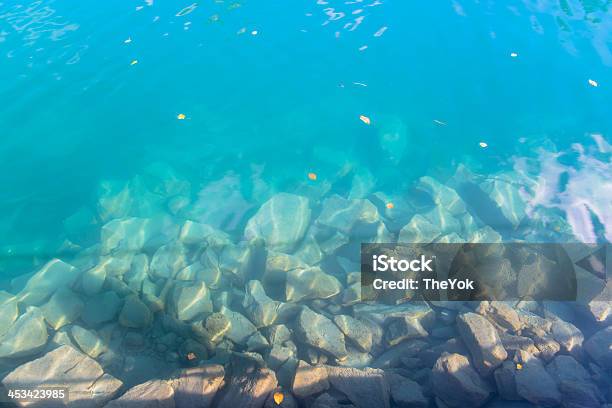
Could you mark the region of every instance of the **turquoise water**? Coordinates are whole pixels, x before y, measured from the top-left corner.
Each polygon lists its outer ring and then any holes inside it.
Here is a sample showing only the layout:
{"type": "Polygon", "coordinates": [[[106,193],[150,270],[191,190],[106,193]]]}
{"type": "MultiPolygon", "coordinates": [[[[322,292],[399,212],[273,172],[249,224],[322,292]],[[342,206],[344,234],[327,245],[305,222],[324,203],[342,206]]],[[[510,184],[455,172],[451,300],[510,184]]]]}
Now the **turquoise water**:
{"type": "MultiPolygon", "coordinates": [[[[609,1],[444,1],[423,3],[402,1],[203,1],[196,3],[161,0],[88,2],[12,0],[0,2],[0,259],[0,274],[7,278],[28,271],[49,257],[93,244],[104,221],[97,210],[100,191],[106,180],[128,181],[153,163],[165,163],[157,173],[161,179],[175,173],[190,184],[188,195],[193,201],[203,188],[218,199],[205,205],[220,207],[218,225],[238,237],[247,217],[275,192],[331,189],[325,194],[349,192],[354,174],[364,175],[368,191],[406,197],[417,178],[430,174],[444,181],[462,164],[483,175],[516,168],[528,157],[541,164],[549,157],[557,164],[533,170],[533,179],[543,183],[548,170],[560,169],[572,189],[554,185],[533,204],[551,207],[571,223],[579,241],[610,238],[610,172],[612,21],[609,1]],[[577,204],[592,218],[592,228],[573,225],[571,214],[577,204]],[[370,126],[358,119],[362,114],[370,119],[370,126]],[[308,173],[316,173],[317,181],[308,180],[308,173]]],[[[147,197],[135,198],[147,208],[147,197]]]]}

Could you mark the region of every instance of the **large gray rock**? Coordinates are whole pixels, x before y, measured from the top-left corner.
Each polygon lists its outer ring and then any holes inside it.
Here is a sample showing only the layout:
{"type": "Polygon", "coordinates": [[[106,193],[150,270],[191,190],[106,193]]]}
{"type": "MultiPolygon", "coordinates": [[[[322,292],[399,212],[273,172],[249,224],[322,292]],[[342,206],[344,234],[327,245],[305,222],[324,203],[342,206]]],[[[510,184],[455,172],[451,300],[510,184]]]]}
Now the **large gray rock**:
{"type": "Polygon", "coordinates": [[[515,356],[515,363],[521,364],[521,368],[516,370],[515,375],[517,393],[522,397],[528,401],[539,406],[546,407],[552,407],[558,405],[561,401],[561,394],[558,389],[556,382],[545,369],[542,363],[538,358],[523,350],[518,350],[515,356]]]}
{"type": "Polygon", "coordinates": [[[189,368],[182,370],[178,378],[173,382],[174,394],[174,399],[176,408],[189,408],[193,407],[206,408],[212,407],[212,402],[218,390],[222,385],[225,373],[222,365],[215,364],[189,368]]]}
{"type": "Polygon", "coordinates": [[[213,247],[220,247],[232,242],[229,235],[224,232],[209,225],[187,220],[182,226],[179,235],[179,240],[187,245],[197,245],[213,247]]]}
{"type": "Polygon", "coordinates": [[[498,205],[502,213],[507,220],[515,228],[519,225],[521,221],[525,216],[526,205],[522,197],[516,182],[513,180],[516,178],[511,175],[505,177],[501,176],[488,179],[480,184],[480,188],[489,196],[490,199],[498,205]]]}
{"type": "Polygon", "coordinates": [[[376,207],[369,200],[363,199],[357,199],[347,200],[337,194],[323,200],[321,213],[316,221],[316,225],[320,227],[338,231],[345,235],[357,237],[371,237],[377,234],[380,223],[380,215],[376,207]]]}
{"type": "Polygon", "coordinates": [[[578,408],[581,407],[598,407],[605,401],[600,391],[591,379],[590,373],[571,356],[563,355],[558,355],[546,368],[547,371],[556,382],[561,393],[564,407],[578,408]]]}
{"type": "Polygon", "coordinates": [[[359,320],[347,315],[336,315],[334,318],[334,322],[346,337],[348,339],[362,352],[369,352],[372,347],[372,333],[369,326],[359,320]]]}
{"type": "Polygon", "coordinates": [[[104,408],[131,408],[135,407],[142,408],[175,408],[174,395],[174,390],[169,382],[162,380],[151,380],[144,383],[134,386],[119,398],[108,403],[104,408]]]}
{"type": "Polygon", "coordinates": [[[389,384],[391,396],[397,407],[402,408],[424,408],[428,406],[428,400],[423,394],[421,386],[414,381],[395,373],[385,373],[385,378],[389,384]]]}
{"type": "Polygon", "coordinates": [[[399,232],[398,241],[400,243],[431,243],[442,234],[441,228],[433,223],[422,215],[420,214],[416,214],[411,219],[399,232]]]}
{"type": "Polygon", "coordinates": [[[40,309],[31,306],[27,311],[16,320],[6,333],[0,339],[0,359],[7,358],[18,358],[33,355],[41,351],[47,342],[48,336],[47,327],[40,309]]]}
{"type": "Polygon", "coordinates": [[[11,297],[4,301],[4,303],[0,300],[0,338],[7,332],[18,317],[19,313],[17,298],[11,297]]]}
{"type": "Polygon", "coordinates": [[[445,353],[439,357],[434,366],[431,375],[431,379],[434,393],[439,398],[449,407],[480,407],[489,399],[490,391],[487,385],[470,365],[469,360],[465,356],[458,354],[451,354],[445,353]]]}
{"type": "Polygon", "coordinates": [[[301,341],[314,347],[324,351],[341,360],[347,358],[347,353],[345,345],[344,336],[335,324],[328,318],[320,314],[315,313],[311,309],[304,307],[298,317],[296,325],[296,330],[301,341]]]}
{"type": "Polygon", "coordinates": [[[122,305],[122,301],[116,293],[112,291],[106,291],[108,292],[103,292],[87,299],[82,313],[81,318],[88,326],[96,326],[100,324],[114,320],[120,310],[122,305]]]}
{"type": "Polygon", "coordinates": [[[93,359],[69,346],[64,345],[46,354],[42,357],[24,364],[18,367],[10,373],[2,380],[2,384],[8,389],[61,388],[67,388],[70,400],[67,406],[78,408],[96,408],[102,406],[116,395],[122,385],[121,381],[105,373],[100,365],[93,359]]]}
{"type": "Polygon", "coordinates": [[[262,408],[268,396],[277,386],[277,381],[274,372],[265,368],[263,368],[249,373],[238,373],[231,378],[224,389],[224,393],[216,405],[217,408],[262,408]]]}
{"type": "Polygon", "coordinates": [[[415,356],[428,344],[423,341],[419,340],[408,340],[389,348],[381,354],[372,362],[371,367],[385,369],[400,366],[402,358],[406,358],[415,356]]]}
{"type": "Polygon", "coordinates": [[[220,311],[221,314],[225,316],[230,323],[229,330],[224,334],[227,338],[238,344],[245,345],[251,335],[257,331],[257,329],[250,320],[241,314],[233,311],[223,306],[220,311]]]}
{"type": "Polygon", "coordinates": [[[64,326],[73,322],[79,317],[84,307],[84,304],[80,297],[71,290],[67,288],[59,288],[54,294],[47,303],[42,306],[41,310],[48,324],[55,330],[57,330],[64,326]]]}
{"type": "Polygon", "coordinates": [[[327,390],[329,386],[327,370],[324,366],[311,366],[307,363],[300,360],[298,364],[292,386],[292,393],[298,398],[303,399],[321,392],[327,390]]]}
{"type": "Polygon", "coordinates": [[[162,246],[156,251],[151,260],[149,267],[150,273],[154,276],[160,278],[172,278],[182,269],[187,266],[186,251],[183,245],[179,242],[172,242],[162,246]]]}
{"type": "Polygon", "coordinates": [[[17,296],[19,301],[28,305],[41,305],[59,288],[71,287],[78,277],[80,273],[78,269],[58,259],[53,259],[46,264],[30,278],[22,291],[17,296]]]}
{"type": "Polygon", "coordinates": [[[312,268],[294,269],[287,273],[286,292],[286,300],[289,302],[296,302],[301,300],[321,298],[323,299],[331,297],[339,293],[342,289],[340,282],[335,277],[324,272],[318,267],[310,267],[312,268]]]}
{"type": "Polygon", "coordinates": [[[560,345],[562,350],[576,357],[581,355],[584,338],[583,334],[577,327],[570,323],[558,319],[552,322],[551,331],[553,337],[560,345]]]}
{"type": "Polygon", "coordinates": [[[603,289],[597,296],[590,301],[588,305],[588,309],[592,315],[596,322],[607,326],[612,324],[612,302],[610,301],[612,298],[612,280],[608,280],[605,287],[603,289]]]}
{"type": "Polygon", "coordinates": [[[390,346],[396,345],[406,340],[417,338],[427,337],[428,333],[423,327],[418,320],[407,316],[391,318],[385,332],[385,341],[390,346]]]}
{"type": "Polygon", "coordinates": [[[417,320],[425,328],[430,327],[435,321],[435,313],[429,305],[425,302],[418,302],[409,302],[398,305],[373,304],[361,303],[357,304],[353,307],[354,315],[362,318],[366,318],[381,325],[388,324],[388,319],[400,317],[417,320]]]}
{"type": "Polygon", "coordinates": [[[608,369],[612,369],[612,326],[610,326],[597,332],[593,335],[585,342],[584,347],[587,352],[594,362],[604,368],[608,369]]]}
{"type": "Polygon", "coordinates": [[[354,405],[359,408],[385,407],[386,408],[390,407],[390,402],[389,385],[385,379],[384,370],[370,368],[362,369],[339,367],[327,366],[328,375],[328,379],[332,387],[345,394],[354,405]]]}
{"type": "Polygon", "coordinates": [[[92,358],[96,358],[107,349],[106,345],[102,338],[96,333],[76,325],[72,326],[70,331],[73,339],[80,349],[92,358]]]}
{"type": "Polygon", "coordinates": [[[122,326],[130,328],[144,328],[149,326],[153,320],[153,315],[149,308],[135,295],[129,295],[126,299],[119,317],[119,322],[122,326]]]}
{"type": "Polygon", "coordinates": [[[207,314],[212,312],[213,307],[209,292],[204,282],[181,282],[176,284],[172,292],[172,309],[179,320],[184,321],[191,321],[202,317],[207,314]]]}
{"type": "Polygon", "coordinates": [[[456,216],[465,213],[467,210],[464,202],[455,190],[442,184],[428,175],[420,178],[416,185],[416,188],[426,192],[430,195],[434,203],[439,207],[445,208],[450,213],[456,216]]]}
{"type": "Polygon", "coordinates": [[[344,403],[346,401],[340,401],[328,393],[323,393],[315,399],[310,408],[354,408],[356,405],[344,403]]]}
{"type": "Polygon", "coordinates": [[[505,400],[522,400],[521,396],[517,392],[515,375],[516,367],[514,363],[510,361],[504,361],[504,363],[494,371],[494,377],[498,392],[501,398],[505,400]]]}
{"type": "Polygon", "coordinates": [[[246,291],[243,301],[243,306],[247,315],[257,328],[270,326],[275,322],[278,316],[278,312],[281,305],[280,302],[272,300],[271,298],[267,296],[261,282],[254,280],[247,282],[246,291]]]}
{"type": "Polygon", "coordinates": [[[158,218],[152,219],[131,217],[133,218],[118,218],[110,221],[101,228],[101,251],[103,254],[130,253],[137,253],[146,248],[151,241],[162,232],[165,227],[162,219],[158,218]]]}
{"type": "Polygon", "coordinates": [[[263,204],[257,212],[247,223],[244,233],[246,239],[260,238],[264,239],[268,248],[276,251],[287,252],[292,250],[295,246],[303,237],[309,225],[311,212],[309,207],[308,198],[292,194],[284,193],[279,193],[263,204]]]}
{"type": "Polygon", "coordinates": [[[507,358],[507,353],[495,328],[487,319],[480,315],[473,313],[466,313],[458,316],[457,321],[457,328],[473,359],[476,369],[483,375],[488,375],[507,358]]]}

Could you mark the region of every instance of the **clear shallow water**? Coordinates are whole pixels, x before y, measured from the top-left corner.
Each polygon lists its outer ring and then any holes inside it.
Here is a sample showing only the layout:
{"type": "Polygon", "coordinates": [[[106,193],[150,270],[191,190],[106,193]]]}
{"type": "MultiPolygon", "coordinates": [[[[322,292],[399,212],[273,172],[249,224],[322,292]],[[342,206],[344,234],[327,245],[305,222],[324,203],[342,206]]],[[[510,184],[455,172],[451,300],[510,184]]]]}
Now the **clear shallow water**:
{"type": "MultiPolygon", "coordinates": [[[[610,192],[610,131],[612,18],[606,1],[495,2],[445,1],[426,5],[399,1],[200,2],[187,14],[191,2],[156,2],[112,1],[93,4],[50,1],[0,3],[0,223],[0,273],[7,277],[30,270],[34,259],[55,256],[67,237],[65,220],[85,208],[95,213],[101,183],[105,180],[128,180],[153,162],[167,162],[192,183],[192,195],[231,174],[240,179],[225,179],[217,207],[235,191],[244,199],[247,213],[276,191],[294,191],[307,182],[307,173],[315,172],[319,183],[339,180],[339,168],[371,174],[376,183],[370,190],[405,195],[418,177],[429,174],[445,179],[461,162],[484,174],[525,166],[541,178],[542,194],[533,204],[556,208],[572,223],[571,209],[579,202],[583,209],[573,219],[595,214],[594,226],[576,237],[588,241],[603,238],[610,208],[601,192],[610,192]],[[572,189],[560,197],[555,175],[570,173],[572,189]],[[567,152],[540,168],[550,154],[538,150],[567,152]],[[369,126],[358,119],[361,114],[372,119],[369,126]],[[585,154],[576,153],[577,145],[584,146],[585,154]]],[[[334,182],[332,192],[346,193],[347,183],[334,182]]],[[[91,228],[95,231],[102,221],[96,219],[91,228]]]]}

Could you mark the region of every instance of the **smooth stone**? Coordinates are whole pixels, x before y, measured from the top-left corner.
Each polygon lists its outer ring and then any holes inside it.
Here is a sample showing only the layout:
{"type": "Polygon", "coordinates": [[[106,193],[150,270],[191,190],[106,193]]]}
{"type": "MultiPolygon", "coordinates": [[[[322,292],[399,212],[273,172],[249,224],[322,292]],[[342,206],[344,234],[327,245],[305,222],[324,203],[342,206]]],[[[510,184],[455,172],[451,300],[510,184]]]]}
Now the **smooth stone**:
{"type": "Polygon", "coordinates": [[[337,195],[333,195],[323,200],[321,212],[316,221],[317,226],[337,231],[345,235],[355,237],[368,237],[376,235],[380,222],[380,215],[375,205],[368,200],[364,199],[355,199],[349,200],[337,195]]]}
{"type": "Polygon", "coordinates": [[[106,345],[105,345],[103,340],[99,337],[97,333],[75,325],[71,327],[71,333],[72,337],[81,350],[91,357],[96,358],[107,349],[106,345]]]}
{"type": "Polygon", "coordinates": [[[39,306],[52,296],[55,291],[60,288],[65,288],[72,287],[81,272],[78,269],[58,259],[53,259],[46,264],[28,280],[23,290],[17,296],[19,301],[28,305],[34,305],[39,306]]]}
{"type": "Polygon", "coordinates": [[[177,318],[182,321],[191,321],[203,317],[204,315],[212,312],[213,307],[209,292],[204,282],[177,282],[172,292],[172,307],[177,318]]]}
{"type": "Polygon", "coordinates": [[[469,350],[474,362],[476,369],[484,376],[488,375],[506,359],[508,355],[495,328],[487,319],[480,315],[473,313],[465,313],[457,317],[457,328],[462,338],[469,350]]]}
{"type": "Polygon", "coordinates": [[[149,266],[150,272],[153,276],[160,278],[172,278],[182,269],[187,265],[185,247],[179,242],[172,242],[158,248],[152,258],[149,266]]]}
{"type": "Polygon", "coordinates": [[[114,320],[121,308],[122,302],[115,292],[107,291],[108,292],[103,292],[89,298],[86,302],[82,313],[81,318],[88,326],[94,326],[114,320]]]}
{"type": "Polygon", "coordinates": [[[175,408],[174,394],[174,390],[169,382],[162,380],[151,380],[135,386],[131,388],[119,398],[106,404],[104,408],[132,408],[136,407],[141,408],[175,408]]]}
{"type": "Polygon", "coordinates": [[[597,332],[590,337],[584,344],[584,348],[593,361],[605,369],[612,369],[612,326],[610,326],[597,332]]]}
{"type": "Polygon", "coordinates": [[[243,234],[248,241],[254,238],[263,238],[267,248],[276,251],[284,252],[291,251],[295,246],[303,237],[309,225],[310,221],[311,211],[309,207],[309,200],[305,197],[287,193],[278,193],[271,198],[262,205],[254,216],[248,221],[243,234]]]}
{"type": "Polygon", "coordinates": [[[528,352],[519,349],[515,355],[514,362],[522,365],[521,370],[516,370],[515,374],[517,393],[526,400],[536,405],[544,407],[554,407],[561,403],[561,395],[554,380],[546,370],[540,360],[528,352]]]}
{"type": "Polygon", "coordinates": [[[428,333],[422,326],[418,320],[407,316],[403,316],[401,317],[395,317],[390,319],[385,332],[385,341],[390,346],[394,346],[406,340],[427,337],[428,333]]]}
{"type": "Polygon", "coordinates": [[[16,298],[13,297],[0,304],[0,338],[8,332],[14,322],[15,322],[19,315],[18,303],[16,298]]]}
{"type": "Polygon", "coordinates": [[[370,327],[359,320],[347,315],[336,315],[334,318],[334,322],[346,337],[348,339],[360,350],[364,352],[369,352],[372,347],[372,333],[369,328],[370,327]]]}
{"type": "Polygon", "coordinates": [[[337,278],[324,272],[320,267],[315,267],[302,269],[293,269],[287,273],[286,292],[286,301],[291,302],[295,302],[308,299],[324,299],[329,298],[339,293],[343,289],[337,278]]]}
{"type": "Polygon", "coordinates": [[[69,289],[65,288],[62,288],[57,290],[47,303],[42,306],[41,310],[48,324],[55,330],[57,330],[64,326],[73,322],[79,317],[84,307],[84,303],[79,296],[69,289]]]}
{"type": "Polygon", "coordinates": [[[324,366],[312,366],[304,361],[300,360],[297,367],[291,389],[293,394],[298,398],[303,399],[327,390],[329,386],[327,370],[324,366]]]}
{"type": "Polygon", "coordinates": [[[125,300],[123,307],[119,316],[119,323],[123,326],[129,328],[146,328],[153,322],[153,315],[149,308],[135,295],[130,295],[125,300]]]}
{"type": "Polygon", "coordinates": [[[444,353],[439,357],[434,366],[431,375],[431,381],[435,395],[439,398],[449,407],[480,407],[489,399],[490,391],[487,385],[471,366],[469,360],[464,355],[444,353]]]}
{"type": "Polygon", "coordinates": [[[307,344],[326,352],[341,360],[347,357],[347,352],[345,346],[344,336],[335,324],[331,320],[324,316],[316,313],[307,307],[304,307],[302,311],[299,315],[296,324],[296,330],[300,340],[307,344]]]}
{"type": "Polygon", "coordinates": [[[265,368],[248,373],[238,373],[231,377],[224,388],[224,393],[216,405],[216,408],[262,408],[268,396],[277,386],[277,380],[274,372],[265,368]]]}
{"type": "Polygon", "coordinates": [[[433,242],[442,234],[442,230],[436,225],[435,225],[424,216],[420,214],[415,214],[408,223],[400,230],[398,238],[398,243],[429,243],[433,242]]]}
{"type": "Polygon", "coordinates": [[[67,389],[70,397],[70,407],[81,408],[99,408],[116,395],[122,386],[122,382],[115,378],[105,373],[98,362],[70,346],[63,345],[35,360],[26,363],[16,368],[1,381],[6,389],[27,389],[53,387],[67,389]]]}
{"type": "Polygon", "coordinates": [[[251,280],[246,284],[245,293],[243,301],[243,306],[248,317],[254,324],[258,328],[270,326],[277,320],[280,302],[272,300],[271,298],[267,296],[261,282],[256,280],[251,280]]]}
{"type": "Polygon", "coordinates": [[[467,211],[465,203],[454,189],[451,188],[442,184],[428,175],[420,178],[416,185],[416,188],[426,192],[430,195],[434,203],[439,207],[445,208],[450,213],[454,215],[461,215],[467,211]]]}
{"type": "Polygon", "coordinates": [[[361,369],[327,366],[328,380],[332,387],[338,390],[347,396],[350,401],[358,408],[366,408],[379,407],[390,408],[390,403],[389,386],[385,378],[385,373],[383,370],[370,368],[361,369]]]}
{"type": "Polygon", "coordinates": [[[187,220],[182,226],[179,235],[179,240],[187,245],[198,245],[214,247],[220,247],[230,243],[231,240],[228,234],[209,225],[187,220]]]}
{"type": "Polygon", "coordinates": [[[385,373],[385,379],[389,385],[391,397],[397,406],[399,408],[426,408],[428,405],[428,400],[423,394],[422,388],[418,383],[400,375],[392,372],[388,373],[385,373]]]}
{"type": "Polygon", "coordinates": [[[118,218],[110,221],[101,228],[101,254],[129,253],[134,254],[141,252],[150,246],[155,238],[164,234],[165,225],[165,221],[159,217],[155,219],[130,217],[132,218],[118,218]]]}
{"type": "Polygon", "coordinates": [[[223,366],[215,364],[194,367],[185,369],[181,371],[179,377],[173,381],[175,408],[190,408],[195,407],[204,408],[208,408],[212,407],[212,402],[220,387],[222,386],[225,374],[223,366]]]}
{"type": "Polygon", "coordinates": [[[48,339],[47,327],[40,309],[31,306],[26,312],[18,318],[4,335],[0,339],[0,359],[5,358],[17,358],[24,357],[36,354],[42,350],[46,344],[48,339]]]}
{"type": "Polygon", "coordinates": [[[249,338],[257,329],[250,320],[241,314],[233,311],[223,306],[220,311],[230,322],[230,327],[228,331],[225,335],[226,337],[235,343],[245,345],[249,338]]]}

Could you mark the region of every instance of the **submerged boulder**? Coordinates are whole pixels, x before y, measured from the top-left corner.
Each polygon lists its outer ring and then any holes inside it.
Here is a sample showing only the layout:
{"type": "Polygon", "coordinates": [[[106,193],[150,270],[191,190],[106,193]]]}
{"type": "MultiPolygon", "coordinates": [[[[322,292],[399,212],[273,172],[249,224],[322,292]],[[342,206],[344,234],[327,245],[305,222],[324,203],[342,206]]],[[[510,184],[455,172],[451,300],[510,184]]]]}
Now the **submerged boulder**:
{"type": "Polygon", "coordinates": [[[462,338],[469,350],[477,370],[483,375],[488,375],[508,357],[507,353],[495,328],[485,317],[474,313],[465,313],[457,317],[457,327],[462,338]]]}
{"type": "Polygon", "coordinates": [[[292,391],[295,396],[301,399],[317,394],[328,389],[329,387],[328,376],[326,368],[323,366],[311,366],[304,361],[300,360],[296,370],[292,386],[292,391]]]}
{"type": "Polygon", "coordinates": [[[327,366],[328,379],[332,387],[345,394],[354,405],[359,408],[368,408],[375,407],[386,408],[390,407],[390,401],[389,386],[385,378],[385,374],[383,370],[370,368],[360,369],[344,367],[339,367],[327,366]]]}
{"type": "Polygon", "coordinates": [[[41,310],[48,324],[55,330],[57,330],[67,324],[74,322],[80,315],[84,307],[84,304],[80,297],[68,288],[62,288],[55,292],[55,293],[48,302],[41,307],[41,310]]]}
{"type": "Polygon", "coordinates": [[[539,359],[526,351],[518,350],[515,356],[515,363],[520,364],[521,369],[515,371],[516,387],[517,393],[526,400],[536,405],[544,407],[550,407],[557,406],[561,401],[561,395],[555,381],[546,370],[539,359]]]}
{"type": "Polygon", "coordinates": [[[235,343],[245,345],[251,335],[257,331],[257,329],[249,319],[237,312],[231,310],[223,306],[219,312],[225,317],[229,323],[229,328],[225,334],[226,337],[235,343]]]}
{"type": "Polygon", "coordinates": [[[265,368],[262,368],[249,373],[238,373],[231,378],[225,387],[223,395],[220,399],[216,407],[221,408],[262,408],[268,396],[277,386],[277,380],[273,371],[265,368]]]}
{"type": "Polygon", "coordinates": [[[30,278],[24,288],[17,296],[19,301],[28,305],[40,305],[50,298],[53,293],[59,288],[71,287],[78,277],[80,273],[78,269],[58,259],[53,259],[46,264],[30,278]]]}
{"type": "Polygon", "coordinates": [[[465,356],[458,354],[452,354],[444,353],[437,360],[433,368],[431,376],[432,386],[436,396],[442,400],[448,407],[480,407],[489,399],[490,391],[487,385],[470,365],[469,360],[465,356]]]}
{"type": "Polygon", "coordinates": [[[172,294],[172,309],[179,320],[184,321],[191,321],[202,317],[206,314],[212,312],[213,307],[209,292],[204,282],[182,282],[175,285],[172,294]]]}
{"type": "Polygon", "coordinates": [[[323,315],[315,313],[311,309],[304,307],[298,317],[296,324],[296,330],[301,340],[305,343],[328,353],[341,360],[347,358],[347,351],[345,346],[344,335],[332,321],[323,315]]]}
{"type": "Polygon", "coordinates": [[[380,215],[376,207],[369,200],[363,199],[356,199],[348,200],[338,195],[333,195],[323,201],[321,213],[316,221],[316,225],[320,227],[338,231],[345,235],[357,237],[370,237],[376,235],[381,222],[380,215]]]}
{"type": "Polygon", "coordinates": [[[86,408],[95,408],[100,407],[115,396],[122,386],[122,382],[108,374],[105,374],[101,366],[95,360],[67,345],[63,345],[39,358],[21,365],[7,375],[1,382],[6,389],[30,389],[50,387],[67,389],[70,400],[70,406],[86,408]]]}
{"type": "Polygon", "coordinates": [[[311,211],[309,207],[309,203],[306,197],[285,193],[279,193],[263,204],[257,212],[247,223],[244,233],[246,239],[261,238],[265,240],[267,248],[278,251],[284,252],[291,251],[295,246],[303,237],[309,225],[311,211]]]}
{"type": "Polygon", "coordinates": [[[247,282],[246,291],[243,302],[243,306],[250,320],[254,323],[256,327],[265,327],[274,324],[278,315],[278,311],[281,303],[273,300],[267,296],[261,282],[255,280],[247,282]]]}
{"type": "Polygon", "coordinates": [[[181,371],[179,377],[174,381],[172,385],[174,389],[174,400],[176,408],[189,408],[193,407],[206,408],[212,407],[212,402],[217,392],[222,385],[225,373],[222,365],[214,364],[188,368],[181,371]]]}
{"type": "Polygon", "coordinates": [[[595,363],[606,369],[612,369],[612,326],[610,326],[597,332],[586,341],[584,345],[584,348],[595,363]]]}
{"type": "Polygon", "coordinates": [[[119,322],[122,326],[130,328],[144,328],[149,326],[153,320],[153,315],[150,309],[135,295],[129,295],[126,299],[119,317],[119,322]]]}
{"type": "Polygon", "coordinates": [[[0,337],[4,335],[8,331],[19,315],[18,303],[16,298],[12,297],[2,303],[0,300],[0,337]]]}
{"type": "Polygon", "coordinates": [[[46,344],[48,339],[47,327],[43,315],[39,309],[31,306],[24,314],[20,316],[0,339],[0,359],[7,358],[17,358],[29,356],[36,354],[41,351],[46,344]]]}
{"type": "Polygon", "coordinates": [[[131,388],[119,398],[108,403],[104,408],[130,408],[136,406],[164,408],[175,408],[174,395],[174,390],[169,382],[162,380],[151,380],[135,386],[131,388]]]}
{"type": "Polygon", "coordinates": [[[335,277],[324,272],[318,267],[311,267],[313,268],[297,269],[290,270],[287,274],[286,291],[286,300],[289,302],[296,302],[301,300],[321,298],[323,299],[331,297],[337,294],[341,291],[342,287],[339,281],[335,277]]]}

